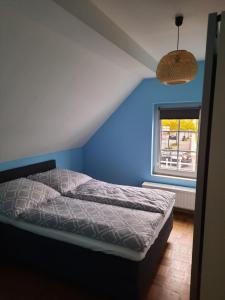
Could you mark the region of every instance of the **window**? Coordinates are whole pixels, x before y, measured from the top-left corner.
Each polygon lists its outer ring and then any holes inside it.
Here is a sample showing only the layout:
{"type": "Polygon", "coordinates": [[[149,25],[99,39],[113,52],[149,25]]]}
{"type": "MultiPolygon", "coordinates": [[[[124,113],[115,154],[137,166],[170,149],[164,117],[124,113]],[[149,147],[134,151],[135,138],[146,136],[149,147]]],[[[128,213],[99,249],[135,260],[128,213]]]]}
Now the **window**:
{"type": "Polygon", "coordinates": [[[154,173],[157,174],[190,178],[196,178],[197,166],[198,133],[199,129],[199,116],[200,108],[159,108],[156,127],[155,142],[156,145],[155,150],[155,155],[154,173]]]}

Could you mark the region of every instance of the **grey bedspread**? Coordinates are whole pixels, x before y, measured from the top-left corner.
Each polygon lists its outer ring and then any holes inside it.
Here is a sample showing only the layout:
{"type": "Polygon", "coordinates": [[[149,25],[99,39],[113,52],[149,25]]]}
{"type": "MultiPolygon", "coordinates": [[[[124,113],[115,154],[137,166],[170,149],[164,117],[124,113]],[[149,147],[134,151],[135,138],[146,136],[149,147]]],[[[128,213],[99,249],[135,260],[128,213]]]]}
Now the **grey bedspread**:
{"type": "Polygon", "coordinates": [[[58,197],[54,199],[27,210],[20,215],[20,219],[41,226],[74,233],[91,238],[118,245],[137,251],[142,251],[151,245],[151,242],[155,234],[156,229],[163,220],[164,216],[162,214],[124,208],[118,206],[114,206],[80,200],[63,197],[58,197]]]}
{"type": "Polygon", "coordinates": [[[118,206],[139,210],[151,212],[155,212],[165,214],[168,208],[174,205],[175,199],[175,195],[174,193],[162,190],[142,188],[112,184],[92,179],[85,183],[79,186],[75,189],[71,191],[67,192],[66,196],[77,199],[79,199],[118,206]]]}

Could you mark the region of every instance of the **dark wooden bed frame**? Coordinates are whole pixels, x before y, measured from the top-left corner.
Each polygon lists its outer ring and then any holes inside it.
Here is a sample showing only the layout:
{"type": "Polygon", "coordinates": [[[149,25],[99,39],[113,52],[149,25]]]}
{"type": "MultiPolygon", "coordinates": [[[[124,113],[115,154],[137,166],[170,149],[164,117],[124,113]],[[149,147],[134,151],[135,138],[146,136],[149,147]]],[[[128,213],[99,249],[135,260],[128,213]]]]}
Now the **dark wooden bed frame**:
{"type": "MultiPolygon", "coordinates": [[[[106,295],[107,299],[128,300],[135,300],[144,299],[154,276],[162,256],[173,225],[173,214],[171,214],[160,232],[158,237],[147,253],[145,258],[141,261],[137,262],[116,256],[94,251],[67,243],[42,236],[17,228],[11,225],[0,223],[1,245],[1,252],[9,258],[32,266],[57,275],[67,280],[78,283],[89,289],[94,290],[100,295],[106,295]]],[[[21,177],[25,177],[29,175],[50,170],[56,167],[56,162],[52,160],[44,162],[0,172],[0,183],[15,179],[21,177]]]]}

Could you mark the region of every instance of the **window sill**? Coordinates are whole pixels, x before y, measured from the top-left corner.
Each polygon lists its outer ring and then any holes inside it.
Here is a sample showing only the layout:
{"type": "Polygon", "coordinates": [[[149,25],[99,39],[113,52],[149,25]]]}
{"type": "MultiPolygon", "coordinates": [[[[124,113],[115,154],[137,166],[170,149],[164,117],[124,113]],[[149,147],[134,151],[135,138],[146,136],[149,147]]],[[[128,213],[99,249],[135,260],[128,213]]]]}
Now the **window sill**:
{"type": "Polygon", "coordinates": [[[183,177],[172,175],[166,175],[154,173],[152,173],[151,176],[153,177],[165,179],[169,179],[180,180],[190,182],[196,183],[196,179],[193,178],[183,177]]]}

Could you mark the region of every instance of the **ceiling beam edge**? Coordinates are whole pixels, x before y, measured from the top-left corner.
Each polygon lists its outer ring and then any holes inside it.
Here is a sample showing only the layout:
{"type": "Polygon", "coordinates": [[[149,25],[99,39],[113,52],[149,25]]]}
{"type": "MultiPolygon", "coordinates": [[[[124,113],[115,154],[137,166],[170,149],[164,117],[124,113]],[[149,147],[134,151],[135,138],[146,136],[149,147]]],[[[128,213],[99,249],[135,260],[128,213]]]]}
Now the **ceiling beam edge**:
{"type": "Polygon", "coordinates": [[[89,0],[52,0],[56,3],[70,13],[85,23],[105,38],[110,41],[142,64],[155,73],[157,65],[157,61],[144,49],[137,43],[125,32],[118,26],[107,16],[94,4],[89,0]]]}

